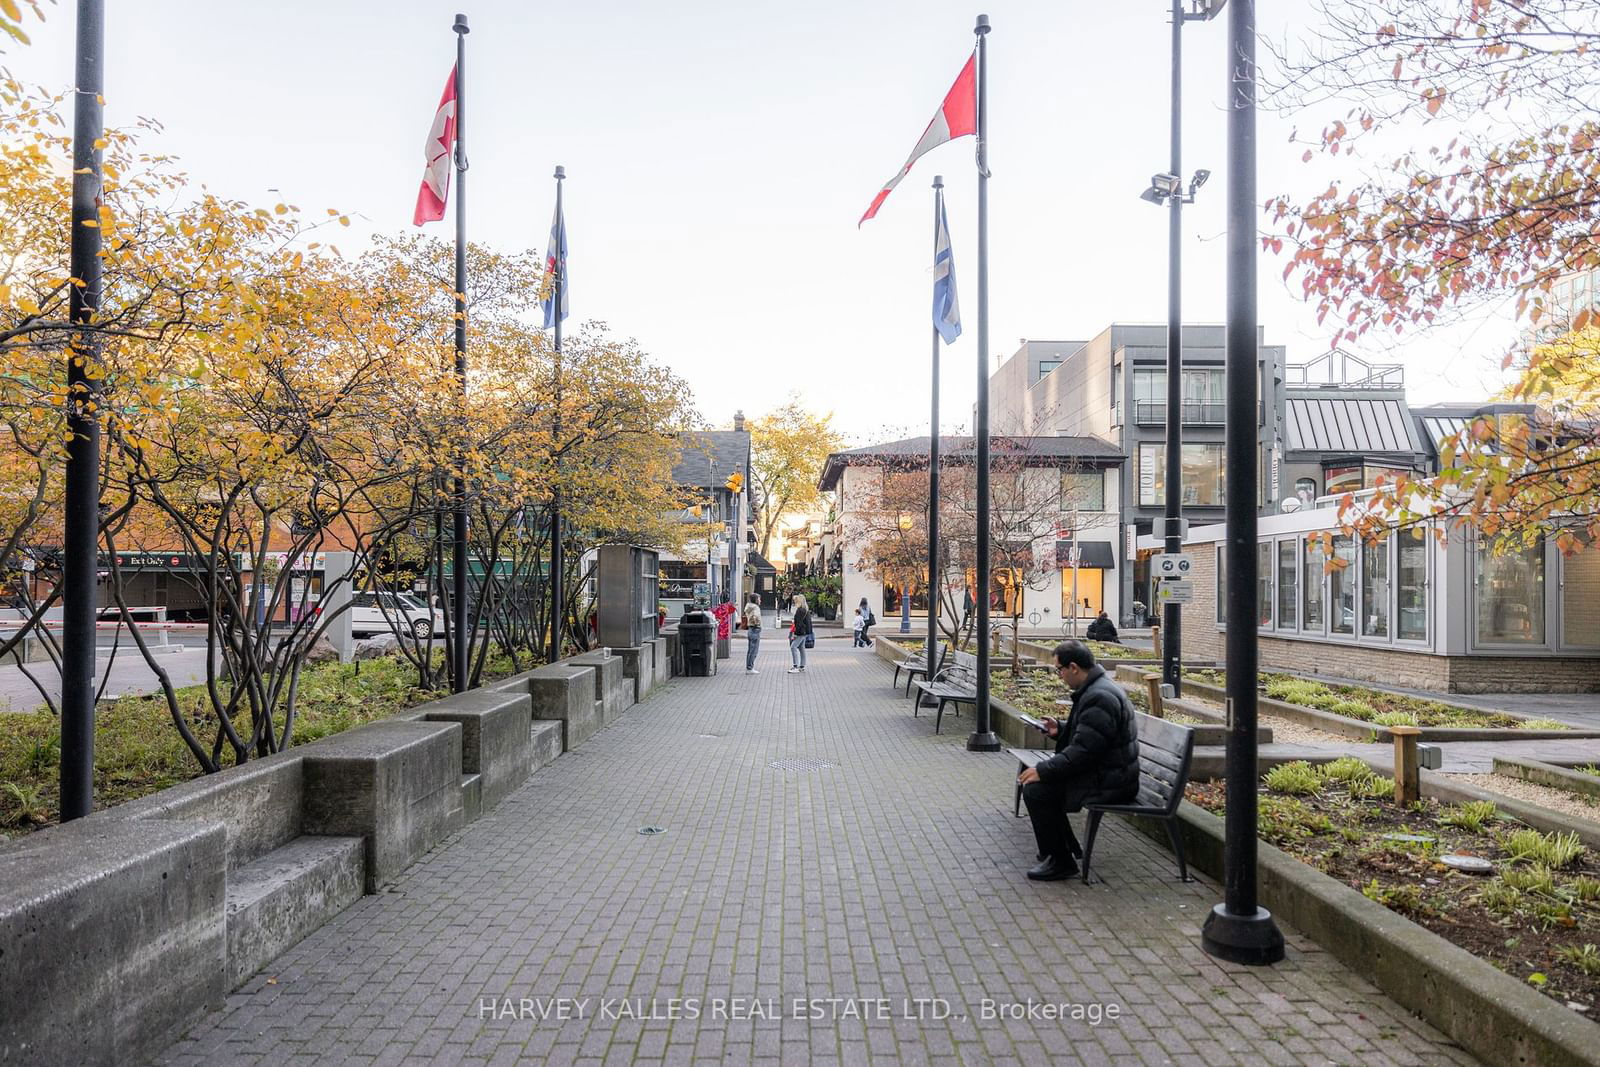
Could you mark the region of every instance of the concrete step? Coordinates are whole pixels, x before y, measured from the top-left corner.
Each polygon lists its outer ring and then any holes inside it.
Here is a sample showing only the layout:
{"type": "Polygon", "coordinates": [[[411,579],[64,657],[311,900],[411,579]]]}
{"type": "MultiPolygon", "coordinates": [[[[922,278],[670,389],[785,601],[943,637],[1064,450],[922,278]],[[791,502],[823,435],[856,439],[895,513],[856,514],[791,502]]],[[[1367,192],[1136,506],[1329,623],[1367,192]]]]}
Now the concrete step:
{"type": "Polygon", "coordinates": [[[563,752],[563,724],[561,720],[553,719],[533,719],[531,725],[532,749],[532,770],[536,770],[553,762],[563,752]]]}
{"type": "Polygon", "coordinates": [[[227,874],[226,906],[228,989],[234,988],[362,895],[365,872],[364,842],[360,836],[302,836],[227,874]]]}

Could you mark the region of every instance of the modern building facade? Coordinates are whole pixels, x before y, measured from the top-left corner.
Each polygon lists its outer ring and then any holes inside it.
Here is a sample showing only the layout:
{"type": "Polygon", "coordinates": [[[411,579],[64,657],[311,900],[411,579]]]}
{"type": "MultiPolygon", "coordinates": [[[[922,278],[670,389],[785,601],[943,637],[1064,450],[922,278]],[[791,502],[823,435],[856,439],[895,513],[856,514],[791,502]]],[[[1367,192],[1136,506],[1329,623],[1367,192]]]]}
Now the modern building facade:
{"type": "MultiPolygon", "coordinates": [[[[1134,622],[1134,605],[1150,605],[1147,553],[1138,552],[1135,539],[1156,529],[1164,512],[1167,326],[1115,323],[1087,342],[1026,341],[990,378],[990,419],[995,431],[1098,439],[1126,458],[1117,476],[1117,597],[1122,622],[1134,622]]],[[[1221,519],[1224,504],[1225,478],[1226,331],[1222,325],[1186,325],[1183,329],[1182,485],[1184,510],[1193,525],[1221,519]]],[[[1286,359],[1284,346],[1266,344],[1264,330],[1258,336],[1257,387],[1259,397],[1257,427],[1262,476],[1258,497],[1264,511],[1276,500],[1279,487],[1271,480],[1282,432],[1286,359]]]]}
{"type": "MultiPolygon", "coordinates": [[[[1365,543],[1343,531],[1335,502],[1259,520],[1256,611],[1262,667],[1458,692],[1600,691],[1600,547],[1591,544],[1564,556],[1550,537],[1540,537],[1531,545],[1498,545],[1461,520],[1446,519],[1394,530],[1381,540],[1365,543]]],[[[1185,658],[1220,660],[1224,653],[1226,570],[1223,559],[1225,527],[1220,524],[1193,529],[1184,549],[1194,560],[1194,600],[1183,608],[1185,658]]],[[[1140,543],[1151,550],[1159,547],[1153,537],[1140,543]]]]}
{"type": "MultiPolygon", "coordinates": [[[[995,621],[1017,614],[1023,632],[1059,634],[1075,613],[1082,626],[1102,608],[1115,618],[1125,613],[1122,598],[1124,563],[1119,550],[1123,454],[1099,437],[994,437],[996,509],[1014,501],[1013,513],[993,524],[1013,541],[992,560],[990,598],[995,621]],[[1008,568],[1006,559],[1027,564],[1008,568]]],[[[817,547],[822,573],[841,573],[846,611],[865,597],[882,621],[901,614],[901,594],[893,575],[880,573],[868,563],[865,546],[882,505],[886,477],[897,472],[926,480],[930,438],[920,437],[837,452],[829,457],[818,485],[829,496],[831,521],[825,526],[817,547]]],[[[976,593],[973,547],[954,540],[956,557],[944,577],[951,603],[962,604],[966,589],[976,593]]],[[[970,468],[976,455],[973,437],[941,437],[941,472],[970,468]]],[[[925,621],[928,608],[925,569],[904,579],[913,616],[925,621]]],[[[905,513],[904,521],[921,529],[926,520],[925,510],[905,513]]]]}

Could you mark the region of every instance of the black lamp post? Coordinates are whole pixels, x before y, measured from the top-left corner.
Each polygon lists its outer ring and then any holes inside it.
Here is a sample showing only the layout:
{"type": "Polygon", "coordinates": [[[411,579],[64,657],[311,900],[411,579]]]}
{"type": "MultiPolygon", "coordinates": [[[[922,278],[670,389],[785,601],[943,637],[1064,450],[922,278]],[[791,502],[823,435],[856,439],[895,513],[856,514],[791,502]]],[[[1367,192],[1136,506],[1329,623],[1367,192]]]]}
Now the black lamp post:
{"type": "MultiPolygon", "coordinates": [[[[1209,170],[1196,170],[1186,193],[1181,180],[1181,33],[1184,22],[1212,20],[1223,8],[1227,0],[1191,0],[1192,11],[1184,12],[1184,0],[1172,0],[1170,171],[1152,176],[1151,185],[1140,197],[1151,203],[1169,205],[1169,255],[1164,472],[1164,553],[1181,554],[1183,536],[1181,458],[1182,431],[1181,238],[1182,205],[1193,202],[1197,190],[1209,177],[1209,170]]],[[[1181,693],[1181,607],[1169,602],[1161,608],[1162,644],[1162,680],[1176,694],[1181,693]]],[[[1152,578],[1152,605],[1156,604],[1156,579],[1152,578]]]]}

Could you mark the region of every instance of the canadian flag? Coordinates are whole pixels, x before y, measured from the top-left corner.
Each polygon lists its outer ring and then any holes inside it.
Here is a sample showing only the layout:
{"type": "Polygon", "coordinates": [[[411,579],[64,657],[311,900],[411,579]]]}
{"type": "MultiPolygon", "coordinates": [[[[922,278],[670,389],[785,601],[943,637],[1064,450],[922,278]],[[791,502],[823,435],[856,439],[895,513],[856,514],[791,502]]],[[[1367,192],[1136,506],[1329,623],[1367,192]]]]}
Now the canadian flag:
{"type": "Polygon", "coordinates": [[[449,178],[453,163],[451,156],[456,137],[457,81],[457,70],[452,67],[436,114],[425,144],[426,166],[415,207],[413,224],[420,226],[427,222],[441,220],[444,216],[449,187],[449,178]]]}
{"type": "Polygon", "coordinates": [[[874,216],[889,194],[910,171],[916,160],[936,146],[954,138],[977,133],[976,53],[965,64],[932,120],[915,146],[903,167],[880,191],[858,223],[858,227],[874,216]]]}

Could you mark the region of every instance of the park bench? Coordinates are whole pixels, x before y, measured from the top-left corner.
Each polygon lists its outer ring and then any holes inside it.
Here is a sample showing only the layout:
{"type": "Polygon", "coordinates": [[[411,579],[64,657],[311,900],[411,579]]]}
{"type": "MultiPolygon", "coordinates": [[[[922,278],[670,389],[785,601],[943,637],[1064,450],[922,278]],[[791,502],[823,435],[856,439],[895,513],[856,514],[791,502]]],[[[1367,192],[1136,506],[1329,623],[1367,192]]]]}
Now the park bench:
{"type": "MultiPolygon", "coordinates": [[[[1194,729],[1135,712],[1140,748],[1140,778],[1138,794],[1132,802],[1124,804],[1086,804],[1086,836],[1082,853],[1082,879],[1086,885],[1090,880],[1090,868],[1095,839],[1103,816],[1108,813],[1151,818],[1163,822],[1166,827],[1178,865],[1180,881],[1190,881],[1177,814],[1188,780],[1194,745],[1194,729]]],[[[1053,755],[1049,750],[1007,749],[1019,763],[1018,774],[1053,755]]],[[[1022,786],[1018,784],[1015,791],[1014,814],[1021,818],[1022,786]]]]}
{"type": "Polygon", "coordinates": [[[936,735],[940,732],[944,710],[948,704],[955,703],[957,715],[961,703],[976,704],[977,695],[975,666],[962,662],[962,654],[957,654],[957,663],[939,672],[932,680],[918,681],[913,684],[920,694],[913,707],[914,718],[918,715],[922,704],[921,695],[925,694],[936,707],[936,735]]]}
{"type": "MultiPolygon", "coordinates": [[[[903,669],[907,674],[906,693],[909,697],[912,682],[918,677],[927,675],[927,656],[920,654],[895,662],[895,677],[891,685],[898,686],[898,678],[903,669]]],[[[935,670],[935,674],[947,667],[952,647],[946,642],[941,642],[939,648],[939,652],[935,670]]]]}

